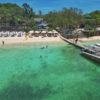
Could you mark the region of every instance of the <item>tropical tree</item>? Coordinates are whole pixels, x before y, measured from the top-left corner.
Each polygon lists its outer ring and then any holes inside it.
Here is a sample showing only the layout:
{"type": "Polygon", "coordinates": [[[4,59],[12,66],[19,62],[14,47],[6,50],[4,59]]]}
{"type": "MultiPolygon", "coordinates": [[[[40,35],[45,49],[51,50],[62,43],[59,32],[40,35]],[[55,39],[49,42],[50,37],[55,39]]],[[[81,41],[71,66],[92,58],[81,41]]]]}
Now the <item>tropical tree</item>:
{"type": "Polygon", "coordinates": [[[79,25],[83,22],[84,18],[83,19],[82,11],[79,9],[74,8],[66,9],[68,8],[64,8],[60,11],[49,12],[49,13],[45,15],[45,18],[49,24],[49,26],[54,27],[66,28],[67,27],[74,27],[79,25]]]}
{"type": "Polygon", "coordinates": [[[23,6],[24,12],[24,16],[31,17],[32,17],[33,14],[34,16],[33,9],[28,5],[30,4],[25,3],[21,6],[23,6]]]}

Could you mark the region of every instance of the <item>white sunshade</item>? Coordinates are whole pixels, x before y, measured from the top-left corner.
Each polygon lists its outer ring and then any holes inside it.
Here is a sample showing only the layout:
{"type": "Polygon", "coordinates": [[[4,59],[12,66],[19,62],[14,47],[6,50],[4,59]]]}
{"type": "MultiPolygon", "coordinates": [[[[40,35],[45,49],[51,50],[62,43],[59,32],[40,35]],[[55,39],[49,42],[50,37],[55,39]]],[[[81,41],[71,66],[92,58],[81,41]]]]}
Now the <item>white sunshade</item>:
{"type": "Polygon", "coordinates": [[[32,30],[28,32],[31,34],[34,33],[34,30],[32,30]]]}
{"type": "Polygon", "coordinates": [[[54,31],[52,32],[57,34],[58,32],[56,30],[52,30],[54,31]]]}
{"type": "Polygon", "coordinates": [[[2,34],[4,35],[9,34],[8,30],[7,32],[3,32],[2,34]]]}
{"type": "Polygon", "coordinates": [[[47,33],[47,31],[43,31],[40,33],[45,33],[43,34],[47,33]]]}
{"type": "Polygon", "coordinates": [[[48,31],[48,33],[52,34],[53,32],[52,31],[48,31]]]}
{"type": "Polygon", "coordinates": [[[37,32],[37,34],[41,32],[39,31],[35,31],[36,34],[37,32]]]}
{"type": "Polygon", "coordinates": [[[100,30],[100,27],[97,27],[99,28],[95,28],[98,30],[100,30]]]}

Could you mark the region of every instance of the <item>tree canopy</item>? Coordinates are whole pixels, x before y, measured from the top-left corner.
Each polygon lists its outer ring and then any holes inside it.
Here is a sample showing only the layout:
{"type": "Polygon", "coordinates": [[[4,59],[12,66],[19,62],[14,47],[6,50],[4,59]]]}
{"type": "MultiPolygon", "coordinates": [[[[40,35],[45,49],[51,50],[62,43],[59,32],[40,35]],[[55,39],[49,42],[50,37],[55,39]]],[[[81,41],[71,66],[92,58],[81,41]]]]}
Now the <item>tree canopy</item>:
{"type": "MultiPolygon", "coordinates": [[[[22,6],[18,6],[17,4],[6,3],[4,4],[0,4],[0,23],[3,24],[5,23],[5,27],[10,25],[14,26],[14,25],[16,26],[21,25],[19,26],[23,25],[30,26],[32,28],[36,27],[35,25],[34,18],[39,17],[37,18],[42,18],[47,22],[49,27],[52,28],[61,27],[59,28],[64,28],[68,27],[66,28],[74,27],[78,26],[82,24],[95,25],[93,24],[98,25],[100,25],[100,11],[94,11],[90,13],[84,15],[82,12],[82,10],[75,8],[63,8],[62,10],[58,11],[51,11],[46,14],[43,14],[41,10],[40,10],[38,14],[36,14],[33,10],[35,9],[31,9],[34,7],[30,7],[30,5],[26,3],[25,2],[22,6]]],[[[1,24],[0,26],[2,26],[1,24]]]]}
{"type": "Polygon", "coordinates": [[[34,14],[33,9],[26,3],[22,5],[24,6],[21,7],[16,4],[7,3],[5,4],[0,4],[0,24],[4,24],[6,26],[4,27],[9,26],[14,26],[18,25],[16,26],[21,25],[19,26],[23,25],[27,25],[32,26],[34,25],[34,19],[33,19],[35,15],[35,12],[34,14]]]}
{"type": "Polygon", "coordinates": [[[63,8],[62,10],[57,12],[58,11],[50,12],[45,16],[45,18],[49,24],[49,26],[54,27],[66,27],[75,26],[83,22],[83,20],[82,11],[80,9],[74,8],[66,9],[68,8],[63,8]]]}

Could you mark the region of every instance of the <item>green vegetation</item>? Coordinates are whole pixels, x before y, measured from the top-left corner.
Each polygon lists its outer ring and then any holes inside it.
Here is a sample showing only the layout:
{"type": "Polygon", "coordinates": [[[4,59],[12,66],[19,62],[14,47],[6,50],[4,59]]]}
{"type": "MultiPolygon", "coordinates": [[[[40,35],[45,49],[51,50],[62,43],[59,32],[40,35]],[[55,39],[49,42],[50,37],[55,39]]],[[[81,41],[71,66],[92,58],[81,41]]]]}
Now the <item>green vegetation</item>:
{"type": "Polygon", "coordinates": [[[74,8],[68,8],[70,9],[64,8],[60,11],[52,11],[47,14],[43,14],[42,11],[39,11],[39,14],[36,15],[32,8],[26,3],[24,3],[21,7],[16,4],[7,3],[5,4],[0,4],[0,29],[4,27],[8,27],[8,29],[10,25],[11,26],[22,29],[29,31],[27,30],[34,28],[32,29],[36,29],[37,28],[34,21],[34,18],[38,17],[39,18],[44,18],[44,20],[49,24],[47,25],[51,28],[55,28],[59,27],[60,29],[67,28],[73,28],[77,27],[81,25],[86,25],[87,30],[88,29],[95,28],[96,25],[100,25],[100,11],[95,11],[88,14],[83,15],[82,11],[80,9],[74,8]]]}
{"type": "Polygon", "coordinates": [[[49,12],[45,17],[46,21],[48,22],[50,27],[61,27],[59,28],[73,27],[79,25],[82,23],[83,23],[83,19],[84,19],[82,15],[82,11],[79,9],[75,8],[71,8],[69,9],[65,8],[60,11],[56,12],[57,11],[51,12],[49,12]]]}
{"type": "Polygon", "coordinates": [[[85,19],[85,23],[88,27],[90,30],[90,28],[95,29],[96,27],[96,26],[100,25],[100,11],[96,10],[98,11],[94,11],[88,14],[84,15],[85,19]]]}
{"type": "Polygon", "coordinates": [[[8,4],[0,4],[0,26],[8,27],[11,26],[17,26],[15,27],[20,26],[24,26],[20,28],[22,28],[26,26],[32,27],[34,24],[34,19],[33,19],[35,15],[35,14],[30,6],[27,4],[26,3],[21,6],[23,7],[21,7],[16,4],[6,3],[8,4]]]}

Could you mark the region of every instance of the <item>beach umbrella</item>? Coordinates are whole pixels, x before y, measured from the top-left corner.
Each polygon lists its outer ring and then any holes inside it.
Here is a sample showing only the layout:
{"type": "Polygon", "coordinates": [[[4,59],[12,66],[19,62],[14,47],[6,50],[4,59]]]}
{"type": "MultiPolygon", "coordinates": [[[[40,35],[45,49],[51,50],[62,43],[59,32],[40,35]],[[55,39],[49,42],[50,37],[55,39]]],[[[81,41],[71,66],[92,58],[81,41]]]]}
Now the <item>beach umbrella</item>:
{"type": "Polygon", "coordinates": [[[48,31],[49,35],[50,34],[54,33],[52,31],[48,31]]]}
{"type": "Polygon", "coordinates": [[[45,34],[47,33],[47,31],[43,31],[40,33],[45,34]]]}
{"type": "Polygon", "coordinates": [[[52,31],[48,31],[48,36],[50,36],[51,37],[53,32],[52,31]]]}
{"type": "Polygon", "coordinates": [[[34,32],[34,30],[29,31],[29,34],[33,34],[34,32]]]}
{"type": "Polygon", "coordinates": [[[56,34],[57,34],[59,33],[55,30],[51,31],[56,34]]]}
{"type": "Polygon", "coordinates": [[[8,37],[9,33],[8,35],[8,30],[7,32],[3,32],[2,34],[4,37],[8,37]]]}
{"type": "Polygon", "coordinates": [[[41,32],[39,31],[35,31],[35,33],[39,34],[41,32]]]}
{"type": "Polygon", "coordinates": [[[97,27],[96,30],[100,31],[100,27],[97,27]]]}

